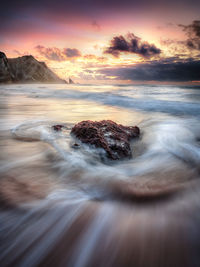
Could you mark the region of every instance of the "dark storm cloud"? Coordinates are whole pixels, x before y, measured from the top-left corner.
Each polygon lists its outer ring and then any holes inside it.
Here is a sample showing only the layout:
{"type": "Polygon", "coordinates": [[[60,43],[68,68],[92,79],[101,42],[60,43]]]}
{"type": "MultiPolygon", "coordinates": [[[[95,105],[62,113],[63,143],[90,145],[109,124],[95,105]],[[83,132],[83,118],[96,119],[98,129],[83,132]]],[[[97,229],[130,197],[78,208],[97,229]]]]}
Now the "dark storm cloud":
{"type": "Polygon", "coordinates": [[[200,60],[189,59],[185,61],[176,61],[176,58],[170,58],[160,61],[156,61],[130,66],[126,66],[114,68],[108,68],[99,70],[99,72],[109,78],[109,76],[117,76],[119,80],[145,81],[154,81],[177,82],[183,82],[196,81],[200,81],[200,60]]]}
{"type": "Polygon", "coordinates": [[[121,52],[132,53],[140,55],[141,57],[148,58],[158,55],[161,53],[161,50],[154,45],[155,44],[150,44],[147,42],[142,41],[141,38],[140,38],[136,36],[132,33],[129,33],[126,37],[126,38],[123,36],[116,36],[111,40],[109,48],[108,46],[104,52],[105,53],[111,54],[114,56],[118,57],[121,52]]]}
{"type": "Polygon", "coordinates": [[[82,56],[79,50],[74,48],[67,48],[61,49],[54,47],[52,47],[50,48],[39,45],[35,47],[35,48],[38,53],[43,56],[47,59],[55,61],[64,61],[73,58],[82,56]]]}
{"type": "Polygon", "coordinates": [[[189,36],[195,35],[193,36],[198,37],[200,38],[200,20],[196,20],[191,23],[193,24],[187,25],[178,25],[182,27],[183,27],[184,31],[186,31],[189,36]]]}
{"type": "Polygon", "coordinates": [[[114,36],[110,43],[110,46],[106,48],[107,49],[103,52],[105,53],[112,54],[112,55],[117,57],[118,55],[119,57],[120,52],[128,52],[129,50],[129,45],[123,36],[116,36],[115,38],[114,36]]]}
{"type": "Polygon", "coordinates": [[[188,38],[186,41],[186,44],[189,49],[191,49],[200,50],[200,20],[196,20],[191,23],[192,24],[186,25],[179,24],[180,27],[185,31],[188,38]]]}

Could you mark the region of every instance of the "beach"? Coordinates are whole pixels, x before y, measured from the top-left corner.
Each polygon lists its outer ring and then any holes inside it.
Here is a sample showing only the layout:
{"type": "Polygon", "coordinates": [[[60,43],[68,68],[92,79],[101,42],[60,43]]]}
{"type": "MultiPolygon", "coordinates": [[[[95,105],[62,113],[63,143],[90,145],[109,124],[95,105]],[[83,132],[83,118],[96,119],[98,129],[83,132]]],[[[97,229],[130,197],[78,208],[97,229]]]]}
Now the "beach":
{"type": "Polygon", "coordinates": [[[200,207],[200,87],[196,85],[151,85],[147,84],[123,85],[20,84],[0,85],[0,145],[1,149],[0,184],[0,213],[1,217],[0,230],[0,266],[97,266],[176,267],[197,267],[200,263],[199,251],[200,247],[199,215],[200,207]],[[110,120],[126,126],[138,126],[141,132],[140,137],[131,143],[132,159],[104,163],[100,160],[96,147],[84,146],[80,149],[74,149],[71,145],[72,141],[70,131],[75,124],[84,120],[110,120]],[[65,126],[64,130],[56,133],[51,126],[61,124],[65,126]]]}

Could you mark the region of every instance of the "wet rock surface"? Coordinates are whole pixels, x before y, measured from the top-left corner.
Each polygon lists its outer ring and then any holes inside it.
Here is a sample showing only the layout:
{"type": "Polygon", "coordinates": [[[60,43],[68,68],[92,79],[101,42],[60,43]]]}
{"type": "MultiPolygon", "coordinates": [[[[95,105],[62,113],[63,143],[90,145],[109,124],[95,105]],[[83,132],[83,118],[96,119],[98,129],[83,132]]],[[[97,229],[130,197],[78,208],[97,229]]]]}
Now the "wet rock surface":
{"type": "Polygon", "coordinates": [[[103,120],[98,122],[94,121],[91,121],[83,121],[77,124],[73,127],[71,131],[71,135],[81,141],[82,143],[92,145],[97,148],[101,148],[105,150],[107,158],[112,160],[116,160],[128,158],[132,158],[132,154],[130,142],[135,138],[139,137],[140,131],[137,126],[133,126],[129,127],[118,124],[110,120],[103,120]]]}
{"type": "Polygon", "coordinates": [[[65,128],[65,126],[60,124],[56,124],[58,125],[53,125],[52,128],[54,131],[58,132],[62,131],[63,128],[65,128]]]}

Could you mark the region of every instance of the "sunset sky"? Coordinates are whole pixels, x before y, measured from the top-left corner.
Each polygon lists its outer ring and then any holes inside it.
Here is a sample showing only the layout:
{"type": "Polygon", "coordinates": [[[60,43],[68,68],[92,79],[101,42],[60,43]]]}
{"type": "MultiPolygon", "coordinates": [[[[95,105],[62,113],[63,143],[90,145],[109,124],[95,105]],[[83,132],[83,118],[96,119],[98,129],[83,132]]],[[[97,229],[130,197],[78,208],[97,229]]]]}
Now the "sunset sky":
{"type": "Polygon", "coordinates": [[[32,54],[38,60],[43,61],[62,78],[66,79],[70,77],[77,82],[86,83],[114,83],[149,82],[153,81],[162,82],[191,82],[200,81],[200,1],[193,0],[189,1],[184,0],[174,1],[153,1],[109,0],[105,1],[101,0],[79,0],[69,1],[59,0],[55,1],[49,0],[32,1],[18,0],[1,4],[0,15],[0,50],[6,53],[7,57],[15,57],[32,54]]]}

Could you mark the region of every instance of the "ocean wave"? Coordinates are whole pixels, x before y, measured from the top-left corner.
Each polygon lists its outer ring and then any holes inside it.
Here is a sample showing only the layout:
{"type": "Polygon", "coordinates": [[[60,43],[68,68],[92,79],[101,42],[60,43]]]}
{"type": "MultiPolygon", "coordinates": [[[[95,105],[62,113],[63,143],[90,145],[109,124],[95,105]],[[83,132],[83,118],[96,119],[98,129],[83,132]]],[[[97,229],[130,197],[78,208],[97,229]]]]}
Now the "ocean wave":
{"type": "MultiPolygon", "coordinates": [[[[200,107],[199,102],[193,101],[194,102],[182,100],[184,93],[176,90],[172,88],[170,89],[172,94],[176,94],[173,100],[156,99],[151,97],[157,92],[154,91],[158,89],[158,87],[147,87],[147,98],[143,92],[143,96],[139,93],[142,88],[130,90],[116,90],[99,92],[95,91],[93,87],[88,86],[88,91],[84,86],[84,90],[80,91],[77,86],[75,89],[56,89],[49,87],[42,88],[36,87],[31,87],[29,84],[30,88],[23,87],[23,88],[14,87],[8,90],[6,88],[2,89],[4,94],[19,95],[25,95],[32,98],[59,99],[82,100],[89,101],[100,104],[110,106],[133,110],[137,110],[147,112],[158,112],[165,113],[173,115],[200,116],[200,107]],[[136,97],[133,97],[135,93],[136,97]]],[[[190,93],[188,99],[192,97],[195,101],[195,95],[197,100],[199,96],[198,92],[193,94],[190,93]]],[[[163,88],[163,95],[168,94],[163,88]]],[[[161,91],[158,92],[161,94],[161,91]]]]}

